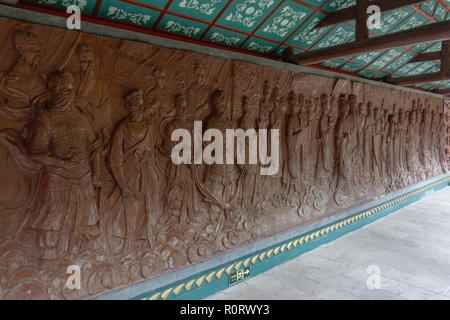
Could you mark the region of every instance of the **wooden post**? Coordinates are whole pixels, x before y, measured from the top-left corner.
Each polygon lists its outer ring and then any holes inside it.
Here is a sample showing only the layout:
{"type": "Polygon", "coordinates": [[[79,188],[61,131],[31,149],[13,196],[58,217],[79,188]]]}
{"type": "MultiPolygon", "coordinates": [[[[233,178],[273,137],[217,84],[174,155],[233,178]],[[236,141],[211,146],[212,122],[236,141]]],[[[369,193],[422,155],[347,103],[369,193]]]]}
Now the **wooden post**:
{"type": "Polygon", "coordinates": [[[369,4],[369,0],[357,0],[356,11],[355,9],[356,16],[355,37],[355,41],[359,41],[370,38],[369,37],[369,32],[367,24],[368,16],[367,12],[367,8],[369,4]]]}

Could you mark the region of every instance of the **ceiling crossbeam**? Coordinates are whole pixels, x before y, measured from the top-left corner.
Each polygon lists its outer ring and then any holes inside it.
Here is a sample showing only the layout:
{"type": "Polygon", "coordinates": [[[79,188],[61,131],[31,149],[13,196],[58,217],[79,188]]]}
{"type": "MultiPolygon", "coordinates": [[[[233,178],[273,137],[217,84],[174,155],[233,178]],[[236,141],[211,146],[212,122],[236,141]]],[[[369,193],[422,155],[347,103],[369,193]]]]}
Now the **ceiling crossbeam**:
{"type": "Polygon", "coordinates": [[[434,51],[436,52],[421,53],[416,56],[409,61],[408,63],[424,62],[427,61],[440,60],[441,58],[441,51],[434,51]]]}
{"type": "Polygon", "coordinates": [[[289,57],[288,61],[292,61],[301,65],[309,65],[319,63],[324,61],[358,55],[375,51],[387,50],[389,49],[438,41],[450,40],[450,20],[424,25],[418,27],[394,33],[353,42],[297,54],[289,57]]]}
{"type": "MultiPolygon", "coordinates": [[[[357,19],[358,15],[358,5],[357,5],[339,10],[332,12],[325,17],[315,28],[315,29],[329,26],[346,22],[357,19]]],[[[380,8],[381,12],[387,12],[393,10],[420,4],[429,1],[409,0],[376,0],[374,1],[370,1],[370,5],[376,5],[380,8]]]]}
{"type": "Polygon", "coordinates": [[[405,86],[409,86],[422,83],[426,83],[440,81],[450,80],[450,41],[443,41],[442,46],[442,50],[440,51],[441,69],[439,72],[411,76],[403,77],[392,78],[391,76],[386,77],[385,80],[387,82],[393,84],[405,86]]]}

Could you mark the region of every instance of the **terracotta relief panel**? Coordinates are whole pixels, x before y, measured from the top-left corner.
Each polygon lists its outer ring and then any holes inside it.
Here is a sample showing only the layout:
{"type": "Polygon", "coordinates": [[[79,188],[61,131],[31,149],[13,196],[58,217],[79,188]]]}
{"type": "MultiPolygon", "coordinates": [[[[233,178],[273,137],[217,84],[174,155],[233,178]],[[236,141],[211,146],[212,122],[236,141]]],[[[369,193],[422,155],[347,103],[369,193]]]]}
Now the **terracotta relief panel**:
{"type": "Polygon", "coordinates": [[[450,100],[447,98],[444,102],[444,120],[446,124],[445,127],[445,131],[446,149],[446,153],[448,168],[450,168],[450,100]]]}
{"type": "Polygon", "coordinates": [[[130,41],[114,39],[4,19],[0,19],[0,162],[0,298],[71,299],[92,296],[194,264],[260,239],[318,220],[388,193],[446,172],[443,103],[442,99],[345,81],[302,74],[130,41]],[[171,134],[177,129],[185,129],[194,135],[196,120],[204,130],[213,129],[225,136],[227,129],[278,129],[279,139],[268,142],[267,152],[279,151],[279,164],[274,175],[261,175],[262,163],[173,163],[171,156],[175,144],[171,134]],[[67,267],[77,264],[81,270],[81,288],[73,291],[67,287],[67,267]]]}

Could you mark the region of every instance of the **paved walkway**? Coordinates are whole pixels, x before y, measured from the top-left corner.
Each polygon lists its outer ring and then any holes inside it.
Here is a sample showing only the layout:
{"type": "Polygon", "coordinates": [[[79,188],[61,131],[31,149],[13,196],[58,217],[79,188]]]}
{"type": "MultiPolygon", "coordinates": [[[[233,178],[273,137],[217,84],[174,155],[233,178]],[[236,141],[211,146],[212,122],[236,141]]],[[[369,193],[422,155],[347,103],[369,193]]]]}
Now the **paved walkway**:
{"type": "Polygon", "coordinates": [[[392,214],[377,221],[259,275],[211,296],[206,299],[238,300],[243,299],[287,299],[443,299],[450,300],[450,186],[392,214]],[[380,289],[369,289],[367,285],[369,277],[376,283],[373,273],[368,273],[368,266],[377,266],[380,271],[380,289]]]}

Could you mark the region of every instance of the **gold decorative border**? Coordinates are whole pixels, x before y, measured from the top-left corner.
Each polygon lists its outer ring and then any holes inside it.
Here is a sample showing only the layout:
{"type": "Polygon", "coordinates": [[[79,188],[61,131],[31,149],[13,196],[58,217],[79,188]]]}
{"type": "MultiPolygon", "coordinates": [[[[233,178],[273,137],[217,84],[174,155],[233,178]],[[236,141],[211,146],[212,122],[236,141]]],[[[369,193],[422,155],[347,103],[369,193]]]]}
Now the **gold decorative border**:
{"type": "Polygon", "coordinates": [[[237,272],[242,264],[245,268],[250,264],[255,265],[259,259],[261,263],[265,258],[268,259],[275,256],[289,251],[294,248],[300,247],[308,242],[323,236],[329,233],[334,232],[346,226],[381,212],[393,206],[434,188],[439,185],[450,182],[450,177],[414,191],[364,212],[327,226],[319,230],[316,230],[297,239],[288,241],[268,250],[251,257],[233,263],[216,271],[211,272],[203,275],[197,279],[193,279],[186,283],[183,283],[174,288],[170,288],[156,293],[149,297],[142,298],[141,300],[156,300],[159,298],[166,301],[171,292],[174,296],[178,296],[183,288],[189,292],[194,286],[199,287],[205,282],[210,283],[214,275],[220,280],[224,272],[229,275],[234,267],[237,272]]]}

